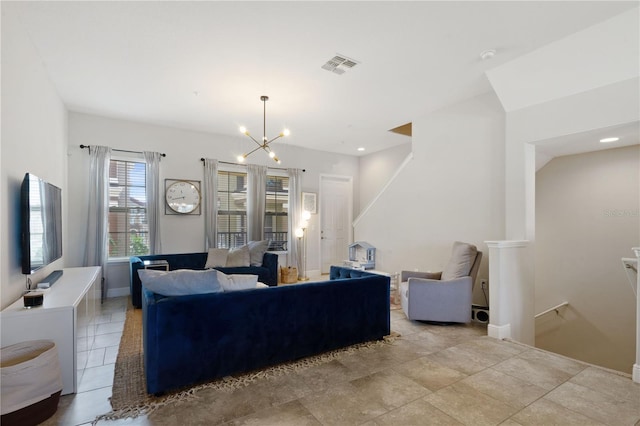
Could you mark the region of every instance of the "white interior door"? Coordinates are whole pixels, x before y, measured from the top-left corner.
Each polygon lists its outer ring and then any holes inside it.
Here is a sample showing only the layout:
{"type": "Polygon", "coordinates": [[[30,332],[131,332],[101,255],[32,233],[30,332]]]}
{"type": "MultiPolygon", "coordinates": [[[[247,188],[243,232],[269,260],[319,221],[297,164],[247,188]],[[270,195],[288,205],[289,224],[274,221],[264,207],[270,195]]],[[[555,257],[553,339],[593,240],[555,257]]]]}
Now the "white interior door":
{"type": "Polygon", "coordinates": [[[343,261],[348,259],[348,247],[352,238],[352,211],[353,199],[352,178],[340,176],[320,176],[320,203],[321,236],[321,273],[328,273],[331,265],[342,265],[343,261]]]}

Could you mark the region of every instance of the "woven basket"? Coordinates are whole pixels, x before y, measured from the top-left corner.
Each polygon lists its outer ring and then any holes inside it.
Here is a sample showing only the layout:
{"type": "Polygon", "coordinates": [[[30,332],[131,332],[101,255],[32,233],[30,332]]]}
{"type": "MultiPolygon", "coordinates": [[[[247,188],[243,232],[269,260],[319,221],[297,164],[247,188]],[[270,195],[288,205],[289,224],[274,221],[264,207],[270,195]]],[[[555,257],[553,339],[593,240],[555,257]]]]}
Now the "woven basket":
{"type": "Polygon", "coordinates": [[[281,282],[286,284],[295,283],[298,281],[298,272],[297,267],[281,267],[281,282]]]}

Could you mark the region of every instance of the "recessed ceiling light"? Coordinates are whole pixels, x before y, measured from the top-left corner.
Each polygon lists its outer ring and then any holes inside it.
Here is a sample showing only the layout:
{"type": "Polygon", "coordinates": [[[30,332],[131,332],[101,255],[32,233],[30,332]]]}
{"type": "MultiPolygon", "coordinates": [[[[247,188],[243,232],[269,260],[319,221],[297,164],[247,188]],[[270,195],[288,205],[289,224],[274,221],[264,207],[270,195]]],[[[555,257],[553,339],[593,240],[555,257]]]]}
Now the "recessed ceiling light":
{"type": "Polygon", "coordinates": [[[598,142],[605,143],[610,143],[618,141],[620,139],[617,137],[610,137],[608,138],[599,139],[601,140],[598,142]]]}
{"type": "Polygon", "coordinates": [[[365,151],[365,148],[364,147],[360,147],[356,149],[358,150],[356,151],[362,151],[360,152],[365,151]]]}

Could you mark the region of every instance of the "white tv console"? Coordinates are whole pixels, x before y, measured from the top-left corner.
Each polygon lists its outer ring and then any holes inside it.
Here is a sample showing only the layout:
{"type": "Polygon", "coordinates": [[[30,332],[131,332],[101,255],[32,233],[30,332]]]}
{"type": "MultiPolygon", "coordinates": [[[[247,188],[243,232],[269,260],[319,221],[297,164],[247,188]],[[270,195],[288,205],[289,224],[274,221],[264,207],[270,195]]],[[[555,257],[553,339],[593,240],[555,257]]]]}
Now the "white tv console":
{"type": "Polygon", "coordinates": [[[1,331],[0,340],[2,347],[29,340],[53,340],[58,348],[63,384],[62,394],[76,393],[78,384],[86,366],[86,357],[83,365],[78,365],[78,353],[92,349],[96,330],[96,310],[100,301],[100,290],[101,278],[100,267],[63,268],[63,274],[57,282],[48,289],[40,290],[44,295],[44,301],[41,307],[25,309],[21,298],[0,312],[1,331]]]}

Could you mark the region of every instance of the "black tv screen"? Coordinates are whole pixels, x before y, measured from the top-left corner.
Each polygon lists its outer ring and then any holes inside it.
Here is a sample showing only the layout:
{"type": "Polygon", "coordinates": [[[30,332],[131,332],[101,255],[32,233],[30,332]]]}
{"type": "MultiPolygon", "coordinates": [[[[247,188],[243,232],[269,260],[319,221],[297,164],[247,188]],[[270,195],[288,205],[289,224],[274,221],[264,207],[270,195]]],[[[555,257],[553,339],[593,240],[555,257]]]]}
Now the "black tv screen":
{"type": "Polygon", "coordinates": [[[62,210],[61,189],[43,180],[32,174],[26,173],[21,188],[21,222],[22,274],[30,274],[60,258],[62,254],[62,210]]]}

